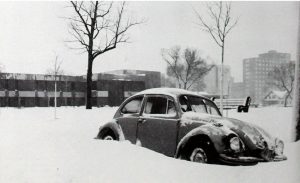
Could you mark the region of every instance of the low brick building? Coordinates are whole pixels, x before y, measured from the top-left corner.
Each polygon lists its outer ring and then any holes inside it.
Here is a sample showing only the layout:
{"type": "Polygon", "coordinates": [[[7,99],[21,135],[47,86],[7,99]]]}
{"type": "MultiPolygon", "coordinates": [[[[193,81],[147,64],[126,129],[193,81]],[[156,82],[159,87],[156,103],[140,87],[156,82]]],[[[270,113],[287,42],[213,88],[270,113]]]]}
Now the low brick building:
{"type": "MultiPolygon", "coordinates": [[[[55,84],[55,78],[51,75],[29,74],[1,73],[0,76],[0,107],[32,107],[36,106],[41,107],[54,106],[55,84]]],[[[106,105],[113,106],[118,106],[126,98],[135,93],[145,89],[145,76],[138,75],[129,77],[125,75],[121,77],[111,74],[93,74],[93,80],[92,93],[93,97],[92,102],[94,106],[102,106],[106,105]]],[[[67,76],[63,75],[56,78],[57,84],[57,106],[81,106],[85,105],[85,95],[86,85],[85,76],[67,76]]]]}

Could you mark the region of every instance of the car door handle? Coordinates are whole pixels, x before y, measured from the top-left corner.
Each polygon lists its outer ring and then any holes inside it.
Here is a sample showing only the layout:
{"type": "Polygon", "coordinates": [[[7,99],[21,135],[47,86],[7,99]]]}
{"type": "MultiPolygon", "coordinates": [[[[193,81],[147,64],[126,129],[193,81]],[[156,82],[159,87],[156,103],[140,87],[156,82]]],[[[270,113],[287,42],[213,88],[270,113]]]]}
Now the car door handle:
{"type": "Polygon", "coordinates": [[[146,121],[146,119],[144,118],[139,118],[138,121],[140,123],[145,123],[146,121]]]}

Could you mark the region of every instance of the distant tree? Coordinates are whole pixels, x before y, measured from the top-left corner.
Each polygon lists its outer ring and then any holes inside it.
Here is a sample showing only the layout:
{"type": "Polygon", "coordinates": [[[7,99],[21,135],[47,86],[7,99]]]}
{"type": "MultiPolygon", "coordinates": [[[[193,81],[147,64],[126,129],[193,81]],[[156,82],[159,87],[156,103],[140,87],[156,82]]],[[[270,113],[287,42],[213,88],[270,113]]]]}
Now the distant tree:
{"type": "Polygon", "coordinates": [[[5,69],[4,65],[0,63],[0,75],[5,69]]]}
{"type": "Polygon", "coordinates": [[[197,92],[201,91],[205,91],[207,85],[206,84],[202,78],[201,80],[200,80],[197,82],[191,87],[190,86],[190,90],[195,91],[199,91],[197,92]]]}
{"type": "Polygon", "coordinates": [[[212,2],[207,4],[207,17],[209,18],[205,19],[203,15],[196,11],[195,12],[199,20],[198,26],[199,24],[201,29],[201,30],[209,33],[213,39],[216,44],[221,48],[221,78],[220,85],[221,89],[220,98],[221,98],[220,103],[220,109],[223,114],[223,76],[224,78],[223,69],[224,58],[225,46],[225,41],[227,36],[232,29],[237,24],[238,20],[238,19],[233,18],[231,14],[231,3],[229,2],[224,2],[220,1],[222,2],[212,2]]]}
{"type": "Polygon", "coordinates": [[[5,68],[3,64],[0,63],[0,71],[1,73],[4,69],[5,68]]]}
{"type": "MultiPolygon", "coordinates": [[[[4,74],[3,75],[4,68],[5,68],[3,64],[0,63],[0,80],[1,80],[6,78],[4,74]]],[[[0,88],[4,88],[4,83],[2,82],[0,82],[0,88]]]]}
{"type": "Polygon", "coordinates": [[[129,37],[127,34],[130,28],[143,22],[141,21],[132,21],[129,19],[124,17],[126,7],[124,2],[119,3],[118,1],[114,3],[106,1],[97,1],[85,2],[71,1],[71,4],[75,13],[75,16],[69,17],[71,30],[70,33],[73,36],[74,40],[70,41],[80,45],[81,46],[75,49],[82,49],[87,52],[88,56],[87,62],[88,62],[86,83],[86,109],[92,109],[92,75],[93,61],[100,55],[111,50],[115,49],[119,43],[128,43],[129,37]]]}
{"type": "Polygon", "coordinates": [[[55,59],[52,64],[54,64],[46,70],[46,74],[49,75],[57,76],[62,75],[66,74],[65,73],[65,71],[61,68],[62,60],[59,61],[59,55],[58,57],[56,54],[55,59]]]}
{"type": "Polygon", "coordinates": [[[300,21],[297,23],[299,23],[298,28],[299,26],[298,35],[298,50],[297,59],[295,67],[295,78],[294,95],[293,118],[295,131],[294,136],[294,141],[299,141],[300,139],[300,21]]]}
{"type": "Polygon", "coordinates": [[[175,79],[177,83],[179,88],[187,89],[187,90],[191,88],[194,84],[201,81],[206,74],[210,71],[213,66],[211,66],[207,65],[206,61],[200,57],[197,50],[196,49],[192,49],[186,48],[182,54],[180,47],[177,46],[170,49],[163,49],[162,52],[162,56],[164,60],[167,64],[167,75],[175,79]]]}
{"type": "Polygon", "coordinates": [[[176,88],[176,80],[174,80],[174,78],[168,76],[162,75],[161,80],[162,80],[161,84],[162,82],[162,87],[176,88]]]}
{"type": "Polygon", "coordinates": [[[62,60],[59,61],[59,57],[56,55],[52,68],[47,69],[46,74],[51,75],[54,77],[54,119],[57,119],[56,113],[57,101],[57,76],[65,74],[64,73],[64,72],[61,68],[62,60]]]}
{"type": "Polygon", "coordinates": [[[277,89],[281,91],[285,91],[286,93],[284,105],[285,107],[287,106],[287,102],[289,98],[292,100],[292,95],[294,82],[295,76],[295,62],[289,62],[285,64],[281,64],[280,66],[275,66],[268,74],[267,83],[268,85],[276,87],[277,89]]]}

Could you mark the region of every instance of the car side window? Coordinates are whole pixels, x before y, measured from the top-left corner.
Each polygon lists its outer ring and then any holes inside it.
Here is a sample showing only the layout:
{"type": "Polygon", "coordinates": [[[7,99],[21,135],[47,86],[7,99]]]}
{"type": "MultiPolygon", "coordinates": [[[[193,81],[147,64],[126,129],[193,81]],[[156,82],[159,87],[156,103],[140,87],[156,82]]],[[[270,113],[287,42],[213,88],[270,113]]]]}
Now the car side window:
{"type": "Polygon", "coordinates": [[[175,104],[172,100],[168,100],[168,109],[167,114],[172,115],[170,116],[175,116],[176,114],[176,109],[175,104]]]}
{"type": "Polygon", "coordinates": [[[145,107],[144,112],[144,114],[152,115],[153,116],[157,115],[162,116],[160,115],[169,116],[176,116],[176,110],[174,102],[172,100],[168,99],[165,97],[160,97],[154,96],[156,97],[148,97],[145,107]]]}
{"type": "Polygon", "coordinates": [[[166,114],[167,104],[167,99],[162,97],[149,97],[146,104],[144,113],[149,114],[166,114]]]}
{"type": "Polygon", "coordinates": [[[142,96],[134,98],[126,104],[124,106],[121,110],[122,113],[125,114],[130,114],[139,113],[139,111],[140,111],[143,98],[142,96]]]}

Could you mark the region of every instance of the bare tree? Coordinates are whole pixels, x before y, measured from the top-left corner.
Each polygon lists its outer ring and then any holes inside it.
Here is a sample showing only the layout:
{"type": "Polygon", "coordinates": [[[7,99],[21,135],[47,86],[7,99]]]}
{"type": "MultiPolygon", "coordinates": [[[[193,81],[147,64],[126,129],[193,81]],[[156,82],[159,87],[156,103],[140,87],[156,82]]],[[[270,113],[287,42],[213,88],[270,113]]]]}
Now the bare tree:
{"type": "Polygon", "coordinates": [[[225,41],[227,36],[232,29],[237,24],[238,20],[239,19],[234,19],[231,14],[231,3],[229,2],[213,2],[207,4],[207,11],[208,17],[206,20],[199,12],[195,11],[196,14],[199,20],[198,26],[199,25],[201,29],[201,30],[209,33],[213,39],[216,44],[221,48],[221,78],[220,85],[221,89],[220,98],[221,98],[220,103],[220,109],[223,114],[223,76],[224,78],[223,69],[224,58],[225,46],[225,41]]]}
{"type": "Polygon", "coordinates": [[[46,70],[46,74],[49,75],[54,75],[52,76],[56,75],[57,76],[66,74],[65,73],[65,71],[61,68],[62,60],[59,60],[59,56],[56,55],[55,58],[54,62],[52,63],[53,65],[49,68],[46,70]]]}
{"type": "Polygon", "coordinates": [[[92,109],[92,104],[91,100],[92,98],[92,75],[93,61],[100,55],[111,50],[115,49],[119,43],[127,43],[129,39],[127,33],[130,28],[143,22],[141,21],[132,21],[129,19],[124,17],[126,5],[124,1],[120,5],[113,6],[119,3],[115,3],[104,1],[99,1],[83,2],[71,1],[71,3],[75,13],[75,16],[68,18],[70,21],[70,25],[71,29],[70,34],[73,36],[74,40],[68,42],[79,44],[81,46],[75,49],[83,49],[88,55],[88,66],[87,70],[86,87],[86,109],[92,109]]]}
{"type": "Polygon", "coordinates": [[[57,119],[56,111],[57,103],[57,76],[59,75],[63,75],[64,73],[64,72],[61,68],[62,60],[59,61],[58,56],[56,55],[53,66],[53,68],[51,68],[47,69],[46,73],[53,76],[54,78],[54,119],[57,119]]]}
{"type": "Polygon", "coordinates": [[[4,79],[5,77],[6,76],[2,74],[5,68],[3,64],[0,63],[0,79],[4,79]]]}
{"type": "Polygon", "coordinates": [[[292,95],[294,82],[295,76],[295,63],[293,62],[288,62],[290,63],[283,64],[274,67],[273,70],[268,73],[267,84],[275,87],[281,91],[285,91],[286,93],[284,105],[285,107],[287,106],[287,102],[289,98],[292,100],[292,95]]]}
{"type": "Polygon", "coordinates": [[[179,88],[188,89],[189,89],[196,83],[201,81],[206,74],[210,71],[213,66],[208,66],[205,61],[206,60],[202,59],[198,54],[198,51],[195,49],[188,49],[190,48],[185,49],[183,54],[182,55],[180,47],[174,47],[170,49],[163,49],[162,52],[162,56],[164,60],[167,64],[167,75],[176,79],[179,88]]]}

